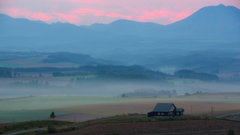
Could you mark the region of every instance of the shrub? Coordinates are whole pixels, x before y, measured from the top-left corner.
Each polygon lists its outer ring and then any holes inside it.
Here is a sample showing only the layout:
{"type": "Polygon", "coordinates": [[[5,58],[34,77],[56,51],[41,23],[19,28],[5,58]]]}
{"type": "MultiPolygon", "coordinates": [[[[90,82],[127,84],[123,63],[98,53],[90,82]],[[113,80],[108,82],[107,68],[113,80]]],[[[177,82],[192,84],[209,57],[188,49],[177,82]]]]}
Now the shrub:
{"type": "Polygon", "coordinates": [[[48,132],[51,133],[56,133],[57,131],[55,126],[48,126],[48,132]]]}
{"type": "Polygon", "coordinates": [[[71,130],[76,130],[76,127],[71,127],[71,130]]]}
{"type": "Polygon", "coordinates": [[[24,125],[24,129],[28,129],[28,125],[24,125]]]}
{"type": "Polygon", "coordinates": [[[234,135],[234,131],[235,130],[232,129],[228,130],[228,135],[234,135]]]}
{"type": "Polygon", "coordinates": [[[0,131],[0,135],[4,133],[4,132],[1,128],[0,131]]]}

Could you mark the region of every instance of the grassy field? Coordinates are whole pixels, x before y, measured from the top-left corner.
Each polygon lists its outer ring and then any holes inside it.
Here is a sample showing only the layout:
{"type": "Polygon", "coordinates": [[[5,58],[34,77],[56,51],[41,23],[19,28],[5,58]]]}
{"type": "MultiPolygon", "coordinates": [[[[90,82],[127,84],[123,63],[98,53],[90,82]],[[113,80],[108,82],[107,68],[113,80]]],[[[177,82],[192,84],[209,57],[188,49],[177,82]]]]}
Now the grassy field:
{"type": "Polygon", "coordinates": [[[165,97],[159,98],[128,98],[108,97],[91,97],[71,96],[50,96],[46,97],[33,97],[16,99],[8,100],[1,100],[0,103],[0,111],[17,110],[34,110],[45,109],[58,108],[76,106],[96,105],[97,104],[121,103],[142,102],[151,102],[155,103],[160,102],[175,102],[173,103],[182,102],[200,102],[223,103],[236,104],[240,103],[240,99],[238,98],[230,98],[226,99],[222,98],[203,98],[191,97],[187,97],[177,98],[179,97],[173,98],[163,98],[165,97]]]}
{"type": "Polygon", "coordinates": [[[174,103],[177,107],[185,108],[185,114],[191,114],[191,105],[192,107],[192,115],[210,115],[211,107],[214,107],[214,115],[218,115],[227,113],[240,111],[240,108],[235,107],[240,105],[240,98],[227,98],[229,99],[221,98],[199,98],[195,97],[167,98],[128,98],[106,97],[90,97],[68,96],[56,97],[34,97],[18,99],[4,100],[0,100],[0,123],[7,122],[12,122],[14,116],[16,121],[35,120],[49,118],[50,112],[55,111],[58,115],[69,113],[80,113],[98,115],[107,116],[111,116],[119,114],[136,113],[146,113],[152,111],[155,105],[160,102],[165,103],[174,103]]]}
{"type": "Polygon", "coordinates": [[[16,123],[11,124],[3,128],[4,132],[5,133],[9,133],[19,131],[32,129],[37,128],[41,128],[50,126],[54,126],[59,127],[71,124],[73,123],[68,122],[56,121],[46,120],[42,120],[40,121],[31,121],[16,123]]]}
{"type": "Polygon", "coordinates": [[[11,68],[22,67],[22,65],[31,65],[38,64],[41,60],[45,59],[42,57],[33,57],[29,58],[22,58],[14,60],[10,60],[2,61],[0,63],[0,67],[9,67],[11,68]]]}
{"type": "Polygon", "coordinates": [[[14,68],[18,67],[18,64],[13,63],[5,61],[1,61],[0,63],[0,67],[9,67],[14,68]]]}
{"type": "MultiPolygon", "coordinates": [[[[21,111],[0,111],[0,123],[10,123],[19,122],[28,121],[39,120],[46,119],[50,117],[51,111],[49,110],[23,110],[21,111]]],[[[55,111],[54,112],[56,116],[67,114],[68,114],[67,112],[55,111]]]]}
{"type": "Polygon", "coordinates": [[[45,57],[31,57],[29,58],[23,58],[22,60],[34,63],[38,63],[42,61],[45,57]]]}

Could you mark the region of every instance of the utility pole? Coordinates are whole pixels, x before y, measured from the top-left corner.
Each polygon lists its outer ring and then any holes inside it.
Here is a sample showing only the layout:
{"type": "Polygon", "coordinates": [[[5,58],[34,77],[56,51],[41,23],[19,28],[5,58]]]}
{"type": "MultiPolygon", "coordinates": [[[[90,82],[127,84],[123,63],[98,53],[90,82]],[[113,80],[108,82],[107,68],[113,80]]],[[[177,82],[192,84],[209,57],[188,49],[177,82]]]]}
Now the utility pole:
{"type": "Polygon", "coordinates": [[[191,117],[192,115],[192,104],[191,106],[191,117]]]}
{"type": "Polygon", "coordinates": [[[211,115],[213,118],[213,107],[211,107],[211,115]]]}

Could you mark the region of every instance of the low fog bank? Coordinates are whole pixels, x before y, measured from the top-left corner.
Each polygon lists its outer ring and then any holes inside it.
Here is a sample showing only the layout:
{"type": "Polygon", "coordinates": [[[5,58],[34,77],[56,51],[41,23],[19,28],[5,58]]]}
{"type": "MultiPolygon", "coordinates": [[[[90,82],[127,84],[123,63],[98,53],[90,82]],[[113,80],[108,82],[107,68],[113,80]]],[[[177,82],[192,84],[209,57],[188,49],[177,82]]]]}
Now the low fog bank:
{"type": "MultiPolygon", "coordinates": [[[[232,84],[228,84],[212,82],[202,82],[184,81],[183,83],[175,81],[176,82],[158,81],[117,81],[109,80],[95,81],[91,80],[82,82],[72,81],[64,81],[66,82],[60,81],[61,85],[57,85],[56,86],[57,82],[49,82],[46,84],[41,85],[37,84],[29,86],[17,86],[1,85],[0,90],[0,98],[13,98],[17,97],[36,96],[97,96],[112,97],[116,97],[121,95],[125,93],[130,93],[136,91],[143,90],[147,92],[158,91],[176,91],[176,95],[183,95],[186,93],[190,93],[190,94],[198,92],[208,93],[231,92],[239,92],[240,88],[240,85],[232,84]]],[[[166,94],[162,96],[167,96],[166,94]]]]}
{"type": "Polygon", "coordinates": [[[45,68],[0,68],[0,98],[6,98],[32,96],[95,96],[116,97],[126,93],[142,90],[146,91],[146,97],[150,93],[158,93],[161,97],[161,93],[165,96],[171,96],[171,92],[175,91],[173,95],[183,95],[186,93],[190,93],[202,92],[206,93],[231,92],[239,92],[240,86],[240,80],[239,76],[224,79],[220,78],[215,74],[201,72],[197,72],[190,70],[177,70],[173,75],[164,73],[163,72],[150,70],[138,65],[128,66],[98,65],[87,65],[74,68],[53,68],[49,67],[45,68]]]}

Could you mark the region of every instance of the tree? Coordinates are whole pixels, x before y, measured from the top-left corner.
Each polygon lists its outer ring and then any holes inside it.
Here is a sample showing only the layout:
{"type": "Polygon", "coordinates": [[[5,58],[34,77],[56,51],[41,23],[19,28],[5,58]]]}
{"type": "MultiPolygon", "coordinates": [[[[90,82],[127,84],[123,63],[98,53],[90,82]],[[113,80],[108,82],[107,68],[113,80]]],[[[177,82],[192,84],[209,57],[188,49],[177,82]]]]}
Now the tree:
{"type": "Polygon", "coordinates": [[[232,129],[228,130],[228,135],[234,135],[234,131],[235,130],[232,129]]]}
{"type": "Polygon", "coordinates": [[[52,126],[48,126],[48,132],[51,133],[56,133],[57,131],[55,126],[51,125],[52,126]]]}
{"type": "Polygon", "coordinates": [[[55,118],[55,113],[53,111],[50,116],[50,118],[55,118]]]}

